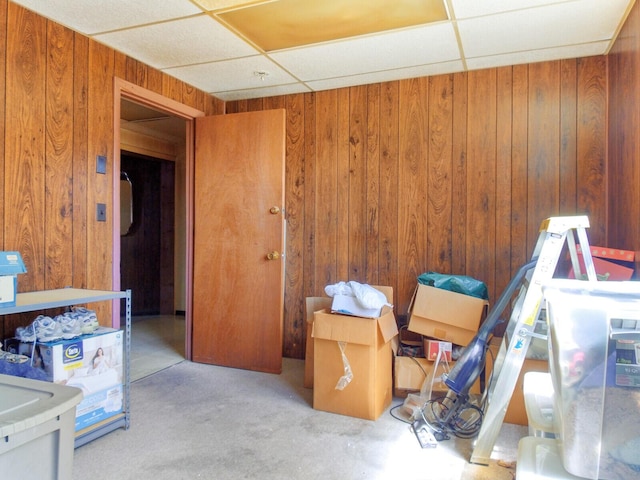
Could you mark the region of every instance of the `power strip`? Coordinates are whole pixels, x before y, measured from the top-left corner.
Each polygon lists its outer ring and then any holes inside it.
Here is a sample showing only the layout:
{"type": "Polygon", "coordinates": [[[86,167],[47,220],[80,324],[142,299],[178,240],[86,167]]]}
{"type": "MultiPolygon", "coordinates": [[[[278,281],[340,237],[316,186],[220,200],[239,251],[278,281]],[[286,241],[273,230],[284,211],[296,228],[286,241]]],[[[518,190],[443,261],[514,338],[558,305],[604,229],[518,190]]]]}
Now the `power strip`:
{"type": "Polygon", "coordinates": [[[424,419],[417,419],[412,423],[411,428],[418,440],[422,448],[434,448],[437,446],[437,442],[430,428],[427,424],[424,419]]]}

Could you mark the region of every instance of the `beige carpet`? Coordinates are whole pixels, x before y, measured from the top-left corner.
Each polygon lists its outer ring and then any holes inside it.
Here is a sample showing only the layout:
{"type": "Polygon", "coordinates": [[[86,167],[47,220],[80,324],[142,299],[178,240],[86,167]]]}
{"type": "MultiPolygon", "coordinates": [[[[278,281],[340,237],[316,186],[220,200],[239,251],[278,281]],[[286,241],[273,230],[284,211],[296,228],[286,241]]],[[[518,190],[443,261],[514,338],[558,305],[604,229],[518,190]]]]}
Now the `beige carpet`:
{"type": "MultiPolygon", "coordinates": [[[[134,382],[131,387],[131,428],[116,430],[77,449],[74,458],[74,480],[129,479],[250,479],[273,480],[280,479],[331,480],[335,479],[488,480],[512,480],[516,469],[499,466],[497,461],[513,462],[516,458],[518,440],[527,433],[524,427],[504,424],[494,450],[490,467],[468,464],[472,449],[471,440],[453,439],[440,442],[436,448],[422,449],[407,425],[386,412],[375,422],[313,410],[312,391],[303,387],[304,361],[285,359],[283,373],[279,376],[200,364],[185,361],[134,382]]],[[[397,398],[393,405],[403,402],[397,398]]]]}

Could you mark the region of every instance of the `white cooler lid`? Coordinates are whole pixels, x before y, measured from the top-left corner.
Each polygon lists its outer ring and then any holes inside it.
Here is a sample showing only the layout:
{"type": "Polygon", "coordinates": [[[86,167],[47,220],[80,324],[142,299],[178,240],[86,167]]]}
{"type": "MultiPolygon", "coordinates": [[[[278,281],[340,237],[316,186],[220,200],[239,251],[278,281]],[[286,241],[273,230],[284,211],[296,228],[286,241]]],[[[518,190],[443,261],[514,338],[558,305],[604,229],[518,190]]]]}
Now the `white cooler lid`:
{"type": "Polygon", "coordinates": [[[82,400],[83,396],[81,389],[53,383],[0,374],[0,438],[30,429],[49,420],[65,413],[76,406],[82,400]]]}

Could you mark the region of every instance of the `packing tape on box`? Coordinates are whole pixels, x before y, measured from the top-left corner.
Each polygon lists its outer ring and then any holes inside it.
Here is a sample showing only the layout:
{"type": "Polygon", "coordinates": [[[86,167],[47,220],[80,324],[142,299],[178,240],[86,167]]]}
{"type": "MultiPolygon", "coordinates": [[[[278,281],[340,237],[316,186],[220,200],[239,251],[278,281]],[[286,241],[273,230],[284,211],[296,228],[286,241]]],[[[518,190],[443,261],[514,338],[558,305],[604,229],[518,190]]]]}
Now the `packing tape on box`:
{"type": "Polygon", "coordinates": [[[338,341],[338,345],[340,349],[344,368],[344,375],[340,377],[335,387],[336,390],[342,390],[352,381],[353,375],[350,364],[346,356],[345,352],[346,346],[346,342],[338,341]]]}

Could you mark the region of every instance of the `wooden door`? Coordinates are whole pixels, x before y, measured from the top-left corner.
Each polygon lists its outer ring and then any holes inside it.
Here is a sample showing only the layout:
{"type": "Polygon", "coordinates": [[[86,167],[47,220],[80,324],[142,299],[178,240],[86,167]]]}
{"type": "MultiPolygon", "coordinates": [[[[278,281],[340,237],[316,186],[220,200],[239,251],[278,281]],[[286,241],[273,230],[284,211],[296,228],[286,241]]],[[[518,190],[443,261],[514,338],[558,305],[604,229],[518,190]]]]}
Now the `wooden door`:
{"type": "Polygon", "coordinates": [[[284,295],[284,217],[282,210],[284,202],[285,110],[272,110],[196,118],[196,130],[194,200],[194,255],[192,361],[280,374],[282,366],[282,330],[284,295]]]}

